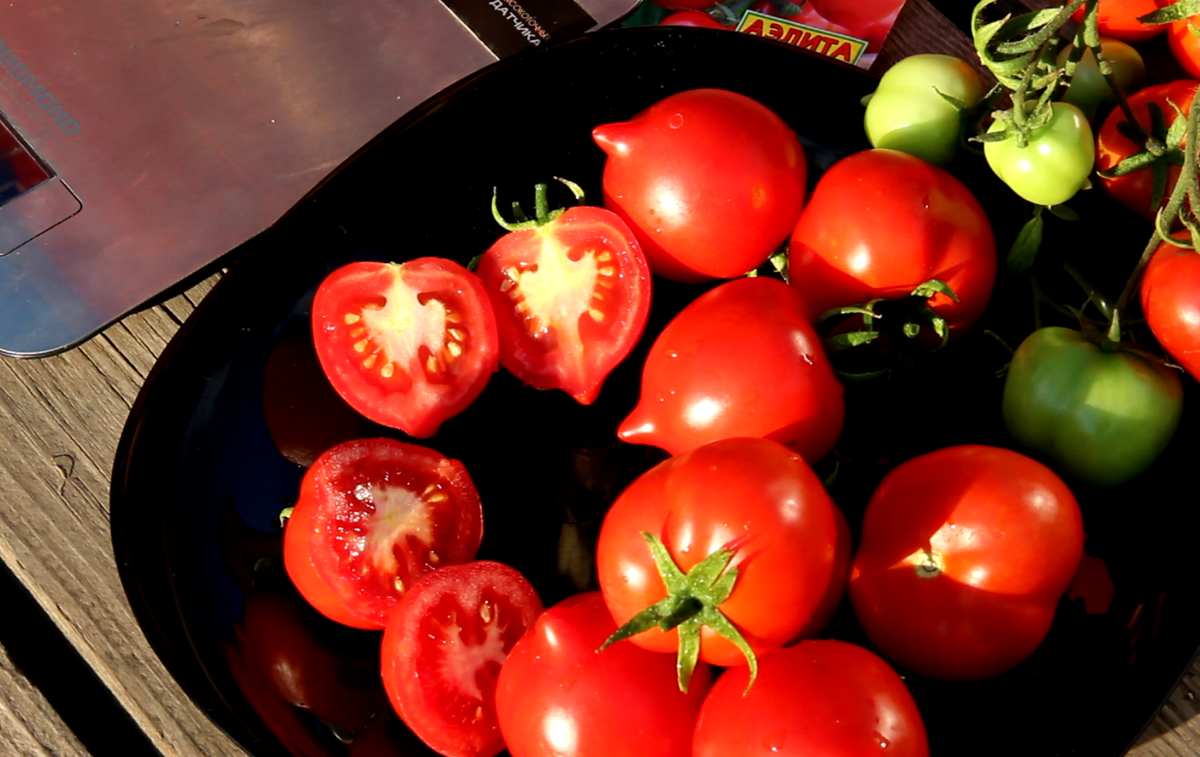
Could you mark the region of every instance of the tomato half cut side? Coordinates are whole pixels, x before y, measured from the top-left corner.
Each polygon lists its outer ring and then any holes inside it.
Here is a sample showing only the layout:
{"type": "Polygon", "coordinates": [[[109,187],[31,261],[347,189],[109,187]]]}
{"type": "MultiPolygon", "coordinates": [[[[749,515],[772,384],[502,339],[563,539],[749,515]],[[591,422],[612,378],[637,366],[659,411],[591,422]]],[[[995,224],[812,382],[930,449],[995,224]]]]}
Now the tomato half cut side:
{"type": "Polygon", "coordinates": [[[632,231],[617,215],[600,207],[575,206],[544,225],[506,233],[482,257],[476,270],[492,302],[499,332],[499,363],[527,384],[540,389],[562,389],[584,405],[594,402],[607,375],[627,355],[643,332],[651,300],[650,268],[632,231]]]}
{"type": "Polygon", "coordinates": [[[491,757],[504,749],[495,708],[496,683],[508,652],[534,623],[544,607],[531,584],[517,570],[495,561],[477,561],[435,570],[416,583],[400,602],[384,630],[381,655],[381,669],[384,687],[398,715],[430,748],[449,757],[491,757]]]}
{"type": "Polygon", "coordinates": [[[355,262],[337,269],[325,278],[314,297],[312,316],[314,338],[320,363],[334,388],[353,408],[372,421],[401,430],[414,437],[429,438],[436,433],[442,422],[467,408],[482,391],[498,364],[496,321],[480,281],[462,265],[446,259],[427,257],[401,263],[355,262]]]}
{"type": "Polygon", "coordinates": [[[473,560],[482,538],[482,510],[478,494],[463,464],[425,447],[384,438],[349,441],[324,452],[304,475],[299,496],[284,533],[284,560],[289,577],[309,602],[332,620],[363,629],[383,629],[388,615],[409,587],[434,568],[473,560]]]}

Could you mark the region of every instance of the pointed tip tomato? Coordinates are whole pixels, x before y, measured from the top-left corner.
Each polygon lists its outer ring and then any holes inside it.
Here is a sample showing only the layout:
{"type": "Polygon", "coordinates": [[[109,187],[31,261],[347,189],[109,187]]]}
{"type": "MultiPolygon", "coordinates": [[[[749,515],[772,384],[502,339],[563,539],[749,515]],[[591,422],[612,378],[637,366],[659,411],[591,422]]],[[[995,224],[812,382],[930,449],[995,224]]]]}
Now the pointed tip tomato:
{"type": "Polygon", "coordinates": [[[524,382],[539,389],[562,389],[584,405],[593,403],[610,371],[625,358],[642,334],[649,312],[651,296],[651,272],[635,236],[618,216],[602,208],[576,206],[540,226],[509,232],[496,241],[481,258],[476,269],[494,309],[498,331],[500,364],[524,382]]]}
{"type": "Polygon", "coordinates": [[[313,335],[320,363],[334,389],[356,410],[371,420],[419,438],[431,438],[444,421],[465,409],[481,392],[499,365],[495,319],[480,281],[462,265],[446,259],[426,257],[401,263],[357,262],[339,268],[323,279],[312,304],[313,335]]]}
{"type": "Polygon", "coordinates": [[[759,102],[744,95],[721,89],[696,89],[670,95],[627,121],[596,126],[591,135],[607,156],[603,174],[604,205],[622,217],[636,235],[655,274],[676,281],[695,282],[740,276],[758,267],[785,241],[803,206],[807,174],[806,155],[795,133],[778,115],[759,102]]]}
{"type": "Polygon", "coordinates": [[[810,322],[811,313],[799,291],[778,279],[752,276],[724,283],[697,298],[675,317],[656,339],[645,362],[639,404],[619,427],[618,435],[623,441],[656,446],[676,455],[721,438],[752,436],[770,438],[799,452],[812,465],[833,449],[842,429],[844,418],[843,389],[810,322]]]}

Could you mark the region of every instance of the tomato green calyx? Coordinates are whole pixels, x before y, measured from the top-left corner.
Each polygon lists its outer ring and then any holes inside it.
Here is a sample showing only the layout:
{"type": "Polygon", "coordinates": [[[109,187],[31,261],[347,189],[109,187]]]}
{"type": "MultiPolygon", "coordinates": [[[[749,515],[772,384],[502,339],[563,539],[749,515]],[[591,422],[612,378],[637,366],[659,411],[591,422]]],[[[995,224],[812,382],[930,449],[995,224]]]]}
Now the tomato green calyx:
{"type": "Polygon", "coordinates": [[[941,280],[931,279],[918,285],[905,296],[897,299],[876,298],[860,305],[835,308],[823,312],[818,318],[818,327],[849,316],[861,316],[863,325],[860,329],[825,337],[823,342],[827,350],[832,354],[873,341],[882,333],[877,327],[881,324],[898,324],[899,331],[911,339],[917,337],[923,327],[931,327],[941,340],[939,347],[947,343],[950,335],[946,319],[929,307],[928,301],[939,294],[947,296],[956,303],[960,300],[951,287],[941,280]]]}
{"type": "Polygon", "coordinates": [[[666,597],[640,612],[615,631],[597,651],[602,651],[610,645],[656,627],[668,632],[673,628],[678,631],[677,679],[680,690],[686,693],[700,654],[700,630],[707,625],[734,644],[746,658],[750,673],[747,691],[755,680],[758,668],[756,655],[740,632],[718,608],[731,594],[738,575],[738,569],[729,565],[736,551],[726,547],[716,550],[685,573],[678,567],[660,538],[648,532],[642,532],[668,593],[666,597]]]}
{"type": "MultiPolygon", "coordinates": [[[[493,217],[499,225],[507,231],[512,232],[540,227],[552,222],[565,212],[565,208],[550,209],[548,201],[548,184],[538,182],[535,186],[535,217],[531,219],[527,218],[519,203],[513,202],[514,223],[507,221],[500,213],[498,206],[498,190],[494,189],[491,207],[493,217]]],[[[577,184],[561,177],[553,177],[569,188],[579,204],[583,204],[585,200],[584,190],[577,184]]]]}
{"type": "Polygon", "coordinates": [[[1186,19],[1194,15],[1200,14],[1200,0],[1176,0],[1178,1],[1137,18],[1140,23],[1152,25],[1162,25],[1186,19]]]}

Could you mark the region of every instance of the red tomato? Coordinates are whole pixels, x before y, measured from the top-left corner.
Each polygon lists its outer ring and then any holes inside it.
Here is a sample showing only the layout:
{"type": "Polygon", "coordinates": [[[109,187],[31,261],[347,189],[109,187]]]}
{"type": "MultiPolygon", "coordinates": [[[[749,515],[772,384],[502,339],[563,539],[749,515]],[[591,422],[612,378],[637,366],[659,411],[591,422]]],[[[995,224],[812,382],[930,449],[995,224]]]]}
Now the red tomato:
{"type": "Polygon", "coordinates": [[[1192,16],[1188,18],[1173,22],[1169,26],[1167,36],[1169,48],[1177,61],[1190,76],[1200,78],[1200,37],[1191,31],[1191,27],[1200,27],[1200,16],[1192,16]]]}
{"type": "Polygon", "coordinates": [[[892,470],[876,489],[865,511],[860,545],[851,573],[849,593],[856,614],[872,643],[894,664],[935,679],[970,680],[993,676],[1012,668],[1035,650],[1050,628],[1058,602],[1072,581],[1083,553],[1082,517],[1072,492],[1055,473],[1042,464],[1011,450],[982,446],[949,447],[911,459],[892,470]]]}
{"type": "MultiPolygon", "coordinates": [[[[611,507],[603,522],[597,548],[597,574],[601,591],[616,622],[622,625],[668,593],[643,531],[659,538],[677,567],[685,573],[722,549],[731,553],[728,569],[737,571],[730,595],[716,608],[733,624],[755,653],[761,654],[794,639],[822,607],[838,560],[838,526],[835,506],[820,481],[798,454],[771,440],[747,437],[716,441],[660,463],[628,486],[611,507]]],[[[718,666],[745,663],[741,650],[711,627],[700,629],[699,658],[718,666]]],[[[678,648],[679,628],[668,631],[652,628],[630,638],[634,643],[654,651],[673,652],[678,648]]]]}
{"type": "Polygon", "coordinates": [[[645,364],[639,404],[621,424],[617,435],[626,442],[656,445],[676,455],[717,439],[741,436],[758,436],[773,439],[799,452],[812,465],[831,451],[842,429],[844,417],[843,389],[810,322],[811,314],[799,292],[776,278],[752,277],[726,282],[695,299],[667,325],[651,348],[645,364]]]}
{"type": "Polygon", "coordinates": [[[312,305],[313,332],[318,356],[330,383],[350,405],[371,420],[421,438],[433,437],[442,422],[465,409],[481,392],[498,365],[496,321],[479,279],[457,263],[438,258],[421,258],[402,263],[356,262],[335,270],[321,283],[312,305]]]}
{"type": "MultiPolygon", "coordinates": [[[[1099,0],[1097,11],[1097,22],[1099,34],[1129,42],[1147,40],[1166,31],[1166,26],[1140,23],[1137,19],[1171,3],[1176,0],[1099,0]]],[[[1071,17],[1077,22],[1083,22],[1085,8],[1081,7],[1071,17]]]]}
{"type": "Polygon", "coordinates": [[[805,154],[794,132],[774,112],[750,97],[720,89],[695,89],[669,96],[625,122],[597,126],[592,137],[607,155],[603,175],[604,205],[625,219],[638,238],[654,273],[672,280],[691,282],[740,276],[760,265],[784,242],[803,206],[807,171],[805,154]]]}
{"type": "Polygon", "coordinates": [[[665,17],[660,21],[658,25],[675,26],[685,26],[723,29],[727,28],[709,14],[699,11],[693,11],[687,10],[674,13],[665,17]]]}
{"type": "Polygon", "coordinates": [[[860,646],[837,640],[806,640],[798,646],[769,653],[763,657],[757,679],[747,692],[748,672],[745,668],[730,670],[719,678],[701,709],[694,736],[693,757],[729,757],[747,755],[866,757],[929,757],[928,740],[923,720],[903,680],[884,660],[860,646]]]}
{"type": "Polygon", "coordinates": [[[313,619],[325,622],[290,591],[276,590],[254,590],[246,596],[243,611],[242,631],[239,636],[248,671],[261,681],[267,681],[285,701],[351,733],[361,732],[369,725],[376,713],[387,710],[387,702],[378,678],[376,657],[377,651],[369,641],[359,650],[336,644],[313,619]]]}
{"type": "Polygon", "coordinates": [[[1152,333],[1166,351],[1195,378],[1200,378],[1200,253],[1163,242],[1155,252],[1145,270],[1140,287],[1141,306],[1152,333]]]}
{"type": "Polygon", "coordinates": [[[655,4],[663,8],[670,10],[704,10],[717,4],[721,0],[654,0],[655,4]]]}
{"type": "Polygon", "coordinates": [[[868,49],[873,52],[879,50],[904,4],[904,0],[809,0],[808,4],[823,18],[841,27],[852,36],[866,40],[870,43],[868,49]]]}
{"type": "Polygon", "coordinates": [[[381,669],[384,686],[396,712],[428,746],[446,757],[489,757],[505,749],[496,716],[496,682],[509,651],[534,623],[543,608],[534,588],[516,569],[490,560],[443,567],[424,576],[406,594],[388,620],[383,636],[381,669]]]}
{"type": "Polygon", "coordinates": [[[598,591],[570,597],[542,613],[528,633],[512,649],[501,670],[496,690],[496,707],[501,731],[512,757],[691,757],[692,728],[711,683],[711,674],[706,665],[698,667],[686,694],[676,686],[674,659],[630,644],[618,644],[596,651],[617,628],[598,591]]]}
{"type": "MultiPolygon", "coordinates": [[[[1142,89],[1127,99],[1139,125],[1148,130],[1151,126],[1150,103],[1158,105],[1167,128],[1178,118],[1172,103],[1187,114],[1200,83],[1193,79],[1182,79],[1166,83],[1152,85],[1142,89]]],[[[1159,208],[1152,207],[1153,172],[1149,167],[1115,178],[1107,178],[1101,173],[1098,178],[1105,191],[1119,202],[1152,222],[1159,208]]],[[[1121,132],[1124,116],[1122,109],[1114,109],[1105,120],[1097,134],[1096,171],[1102,172],[1112,168],[1129,156],[1143,151],[1144,147],[1121,132]]],[[[1180,166],[1170,165],[1163,199],[1164,206],[1176,183],[1180,170],[1180,166]]]]}
{"type": "Polygon", "coordinates": [[[994,234],[986,213],[968,188],[949,173],[904,152],[873,148],[840,159],[822,176],[791,237],[788,265],[790,283],[802,293],[816,315],[832,308],[861,304],[876,298],[901,298],[926,281],[939,278],[957,294],[958,303],[940,292],[927,302],[931,309],[946,320],[952,341],[966,331],[981,317],[993,289],[997,264],[994,234]]]}
{"type": "Polygon", "coordinates": [[[284,532],[284,560],[288,575],[308,602],[333,621],[364,629],[382,629],[390,612],[410,585],[436,567],[473,560],[482,537],[482,509],[474,484],[462,464],[425,447],[382,438],[346,442],[323,453],[304,475],[298,499],[284,532]]]}
{"type": "Polygon", "coordinates": [[[603,208],[574,207],[542,225],[507,233],[488,249],[476,268],[493,306],[499,332],[501,365],[526,383],[540,389],[563,389],[582,404],[592,404],[609,372],[625,357],[641,335],[649,312],[651,293],[650,269],[635,237],[620,218],[603,208]]]}

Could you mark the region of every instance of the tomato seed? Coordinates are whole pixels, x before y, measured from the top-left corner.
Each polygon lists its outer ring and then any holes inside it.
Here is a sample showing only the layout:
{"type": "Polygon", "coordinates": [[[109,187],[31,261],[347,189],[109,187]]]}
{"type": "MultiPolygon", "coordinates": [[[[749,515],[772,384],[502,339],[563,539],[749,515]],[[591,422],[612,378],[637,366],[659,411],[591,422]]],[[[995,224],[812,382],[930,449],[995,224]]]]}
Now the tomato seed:
{"type": "Polygon", "coordinates": [[[347,313],[344,317],[344,322],[348,325],[350,325],[358,322],[362,319],[360,315],[351,313],[347,313]]]}
{"type": "Polygon", "coordinates": [[[615,266],[604,266],[599,268],[598,269],[598,273],[603,276],[610,277],[614,275],[615,271],[615,266]]]}
{"type": "Polygon", "coordinates": [[[440,563],[440,556],[434,551],[430,549],[427,560],[429,564],[436,566],[440,563]]]}
{"type": "Polygon", "coordinates": [[[448,329],[448,333],[455,341],[462,342],[466,340],[466,334],[463,330],[455,328],[448,329]]]}
{"type": "Polygon", "coordinates": [[[362,361],[362,366],[364,369],[369,370],[373,367],[376,361],[377,357],[375,354],[369,356],[362,361]]]}
{"type": "Polygon", "coordinates": [[[446,345],[446,349],[452,359],[456,359],[462,355],[463,349],[461,345],[456,342],[448,342],[446,345]]]}
{"type": "Polygon", "coordinates": [[[480,607],[480,616],[485,624],[491,623],[493,616],[492,608],[490,602],[484,601],[480,607]]]}
{"type": "Polygon", "coordinates": [[[601,311],[591,307],[588,311],[589,316],[596,322],[601,322],[605,319],[605,314],[601,311]]]}
{"type": "Polygon", "coordinates": [[[353,345],[354,350],[359,353],[364,353],[368,345],[368,339],[363,339],[353,345]]]}
{"type": "Polygon", "coordinates": [[[380,373],[384,378],[390,378],[394,375],[395,369],[394,364],[389,362],[382,366],[380,373]]]}

